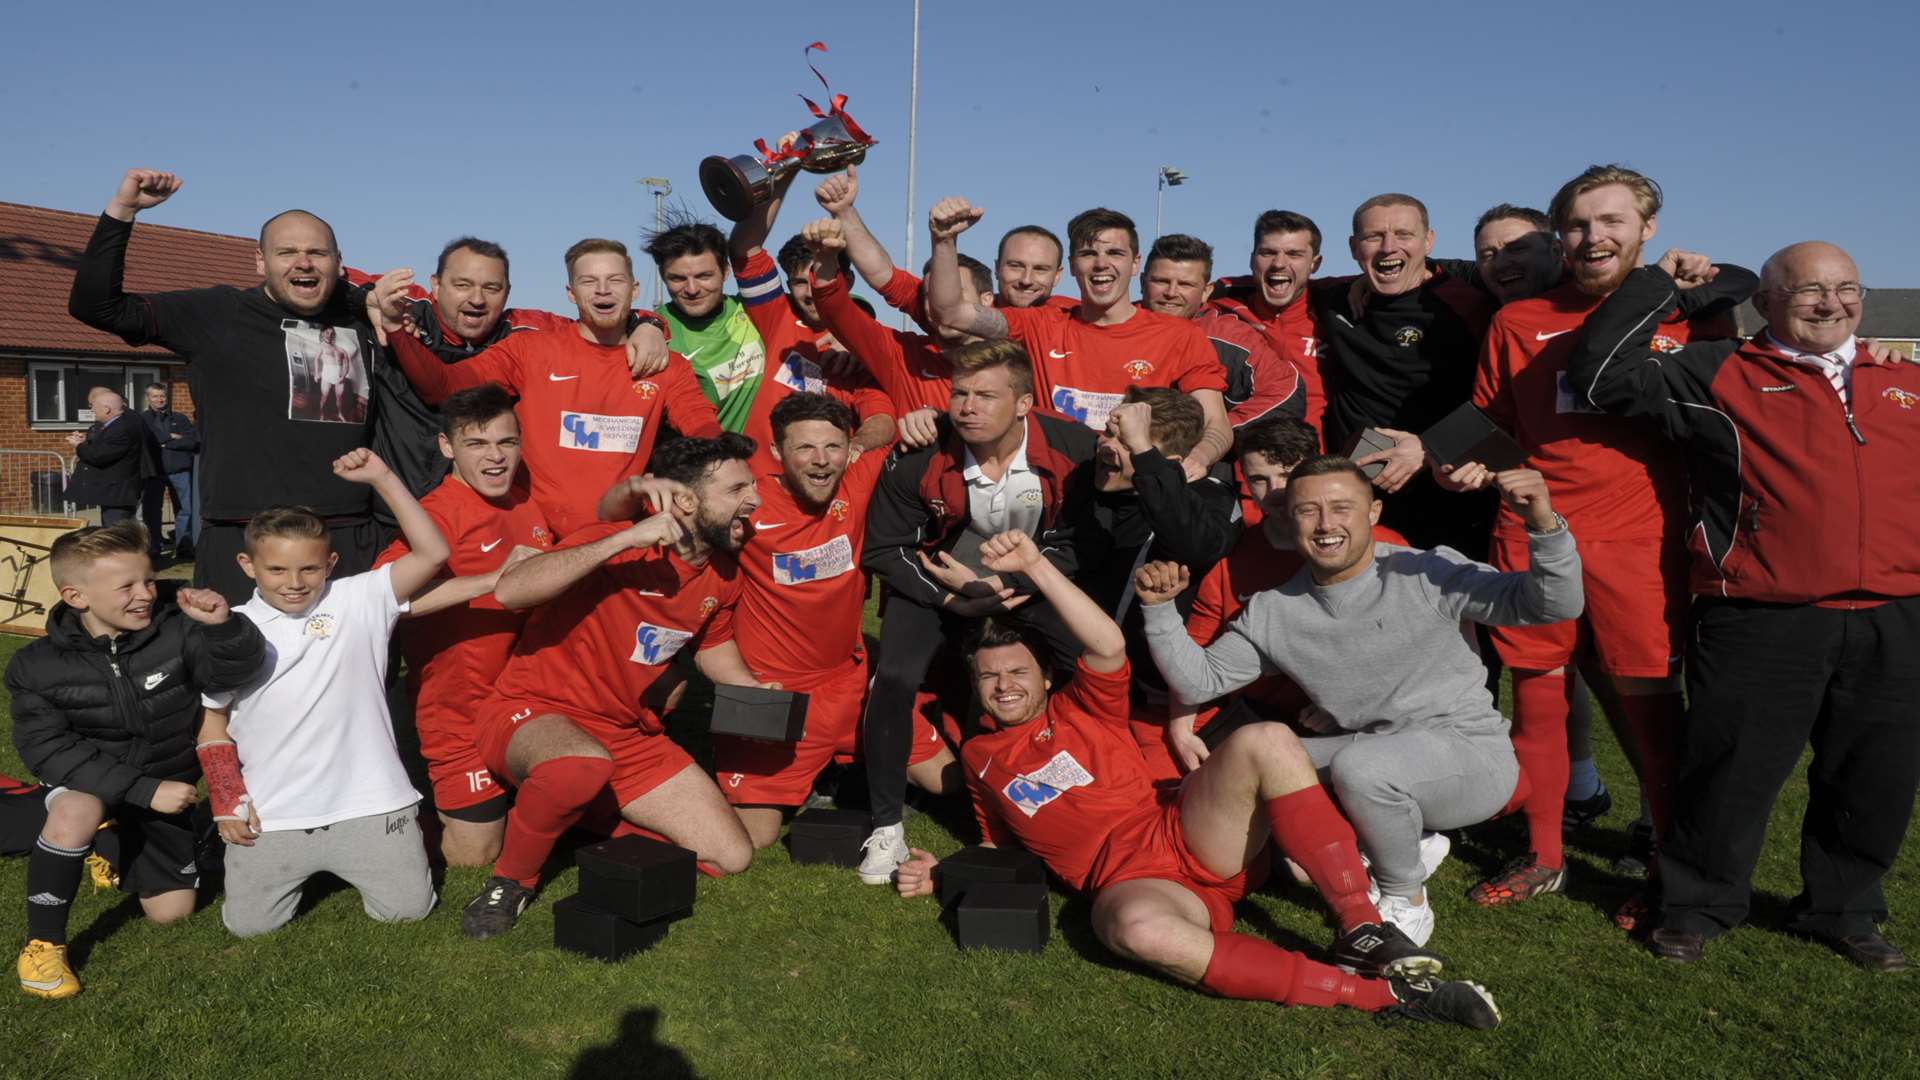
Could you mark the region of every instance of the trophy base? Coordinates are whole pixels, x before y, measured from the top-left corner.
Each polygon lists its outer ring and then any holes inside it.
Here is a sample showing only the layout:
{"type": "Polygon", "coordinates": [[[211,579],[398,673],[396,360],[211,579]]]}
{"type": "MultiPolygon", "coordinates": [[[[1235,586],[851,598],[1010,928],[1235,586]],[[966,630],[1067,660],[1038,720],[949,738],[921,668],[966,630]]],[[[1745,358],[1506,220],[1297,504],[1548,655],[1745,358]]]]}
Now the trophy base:
{"type": "Polygon", "coordinates": [[[744,156],[728,157],[715,155],[704,158],[699,168],[699,177],[702,188],[710,204],[728,220],[739,222],[751,214],[757,201],[755,189],[769,185],[765,167],[753,158],[744,156]]]}

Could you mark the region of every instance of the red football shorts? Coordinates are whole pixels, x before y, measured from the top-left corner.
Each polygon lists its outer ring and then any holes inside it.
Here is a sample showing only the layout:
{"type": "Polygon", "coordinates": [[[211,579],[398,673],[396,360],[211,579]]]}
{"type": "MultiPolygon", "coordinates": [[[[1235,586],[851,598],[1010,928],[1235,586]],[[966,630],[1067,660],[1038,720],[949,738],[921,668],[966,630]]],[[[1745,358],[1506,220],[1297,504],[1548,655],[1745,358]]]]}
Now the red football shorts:
{"type": "MultiPolygon", "coordinates": [[[[782,681],[783,688],[809,694],[805,733],[800,743],[791,744],[722,735],[712,737],[716,782],[731,805],[796,807],[805,803],[816,777],[832,761],[851,762],[857,753],[869,673],[865,662],[851,664],[816,684],[804,686],[782,681]]],[[[937,755],[946,744],[917,708],[913,717],[913,739],[908,763],[916,765],[937,755]]]]}
{"type": "Polygon", "coordinates": [[[1180,811],[1184,788],[1162,788],[1154,812],[1116,828],[1107,841],[1107,847],[1115,856],[1113,867],[1094,891],[1127,880],[1156,879],[1172,881],[1196,895],[1207,908],[1212,931],[1227,932],[1234,924],[1233,906],[1265,881],[1271,864],[1271,845],[1265,846],[1244,870],[1228,878],[1218,877],[1192,856],[1186,845],[1180,811]]]}
{"type": "Polygon", "coordinates": [[[507,778],[506,750],[519,724],[543,715],[562,715],[608,750],[614,766],[610,786],[621,808],[694,763],[691,757],[665,734],[644,733],[631,723],[616,721],[551,702],[535,699],[490,697],[479,709],[478,744],[483,761],[496,777],[507,778]]]}
{"type": "Polygon", "coordinates": [[[476,740],[476,721],[460,709],[434,707],[422,700],[415,710],[415,724],[422,755],[426,762],[436,810],[443,812],[470,808],[503,796],[504,792],[484,760],[476,740]]]}
{"type": "MultiPolygon", "coordinates": [[[[1665,678],[1672,674],[1682,652],[1688,598],[1687,553],[1680,543],[1653,540],[1585,541],[1576,539],[1582,566],[1585,609],[1580,617],[1545,626],[1488,627],[1496,650],[1505,665],[1523,671],[1547,671],[1567,666],[1588,654],[1599,671],[1618,677],[1665,678]]],[[[1526,540],[1497,535],[1493,538],[1492,565],[1505,572],[1525,571],[1530,565],[1526,540]]]]}

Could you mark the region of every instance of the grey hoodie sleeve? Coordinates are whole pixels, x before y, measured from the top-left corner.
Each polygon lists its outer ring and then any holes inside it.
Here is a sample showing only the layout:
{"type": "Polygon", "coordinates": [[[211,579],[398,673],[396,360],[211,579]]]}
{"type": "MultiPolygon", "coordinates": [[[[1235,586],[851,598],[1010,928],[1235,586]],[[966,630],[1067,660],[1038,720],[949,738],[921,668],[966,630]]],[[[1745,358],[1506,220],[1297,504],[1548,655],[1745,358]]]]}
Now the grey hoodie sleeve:
{"type": "Polygon", "coordinates": [[[1564,528],[1549,534],[1529,534],[1529,570],[1507,574],[1468,559],[1451,549],[1441,548],[1426,553],[1423,578],[1433,608],[1449,621],[1467,620],[1486,625],[1518,626],[1550,624],[1579,616],[1584,608],[1581,565],[1571,530],[1564,528]]]}
{"type": "Polygon", "coordinates": [[[1190,637],[1174,602],[1142,607],[1145,632],[1152,656],[1173,695],[1180,701],[1191,704],[1204,703],[1252,682],[1268,670],[1258,649],[1244,631],[1247,611],[1232,620],[1213,644],[1203,649],[1190,637]]]}

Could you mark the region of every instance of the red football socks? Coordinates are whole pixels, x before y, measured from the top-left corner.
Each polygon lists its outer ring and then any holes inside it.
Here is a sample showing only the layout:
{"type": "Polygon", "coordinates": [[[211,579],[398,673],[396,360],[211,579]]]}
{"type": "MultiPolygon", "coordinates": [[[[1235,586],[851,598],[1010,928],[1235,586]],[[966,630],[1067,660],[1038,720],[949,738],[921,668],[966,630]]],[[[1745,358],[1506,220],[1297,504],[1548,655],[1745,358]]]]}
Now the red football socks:
{"type": "Polygon", "coordinates": [[[517,789],[514,806],[509,814],[502,849],[492,873],[531,888],[538,883],[541,869],[558,838],[581,817],[583,810],[604,789],[612,773],[612,761],[602,757],[565,756],[544,761],[533,767],[517,789]]]}
{"type": "Polygon", "coordinates": [[[1570,767],[1567,754],[1568,680],[1564,674],[1525,674],[1514,672],[1514,710],[1511,739],[1518,763],[1528,778],[1532,791],[1523,806],[1530,837],[1530,846],[1540,864],[1554,869],[1563,866],[1562,819],[1570,767]]]}
{"type": "Polygon", "coordinates": [[[1390,1007],[1398,1002],[1386,980],[1347,974],[1334,967],[1319,963],[1260,939],[1233,933],[1215,932],[1213,952],[1200,985],[1221,997],[1278,1002],[1282,1004],[1321,1007],[1345,1006],[1371,1012],[1390,1007]]]}
{"type": "Polygon", "coordinates": [[[1646,794],[1650,817],[1657,837],[1667,837],[1671,823],[1673,774],[1676,766],[1677,746],[1685,716],[1683,696],[1676,692],[1648,695],[1620,695],[1618,701],[1624,725],[1636,742],[1641,783],[1646,794]]]}
{"type": "Polygon", "coordinates": [[[1381,915],[1366,895],[1371,881],[1359,855],[1355,832],[1318,784],[1267,801],[1266,809],[1274,840],[1281,853],[1303,868],[1334,912],[1342,932],[1365,923],[1380,923],[1381,915]]]}

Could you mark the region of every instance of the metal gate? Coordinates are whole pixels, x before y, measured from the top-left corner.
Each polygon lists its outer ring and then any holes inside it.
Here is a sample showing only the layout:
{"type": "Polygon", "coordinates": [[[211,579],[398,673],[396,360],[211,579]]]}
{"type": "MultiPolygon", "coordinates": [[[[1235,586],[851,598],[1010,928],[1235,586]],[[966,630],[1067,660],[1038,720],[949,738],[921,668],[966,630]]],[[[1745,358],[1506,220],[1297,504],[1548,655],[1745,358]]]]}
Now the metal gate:
{"type": "Polygon", "coordinates": [[[66,459],[56,452],[9,449],[0,449],[0,515],[18,516],[33,515],[67,515],[72,509],[65,496],[69,468],[66,459]]]}

